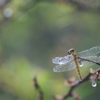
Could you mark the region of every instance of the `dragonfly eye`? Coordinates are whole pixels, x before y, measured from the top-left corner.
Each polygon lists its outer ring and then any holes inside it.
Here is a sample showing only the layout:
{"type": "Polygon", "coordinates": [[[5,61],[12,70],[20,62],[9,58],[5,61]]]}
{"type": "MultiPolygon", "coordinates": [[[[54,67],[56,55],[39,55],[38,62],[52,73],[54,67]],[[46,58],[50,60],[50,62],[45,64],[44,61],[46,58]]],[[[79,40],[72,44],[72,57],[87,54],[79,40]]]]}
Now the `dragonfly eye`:
{"type": "Polygon", "coordinates": [[[79,60],[78,62],[80,67],[83,67],[84,63],[84,61],[83,60],[79,60]]]}
{"type": "Polygon", "coordinates": [[[73,50],[72,48],[70,51],[71,53],[75,51],[73,50]]]}
{"type": "Polygon", "coordinates": [[[68,51],[68,53],[67,51],[68,55],[72,54],[68,51]]]}
{"type": "Polygon", "coordinates": [[[67,51],[67,52],[69,55],[74,52],[74,49],[73,48],[67,51]]]}

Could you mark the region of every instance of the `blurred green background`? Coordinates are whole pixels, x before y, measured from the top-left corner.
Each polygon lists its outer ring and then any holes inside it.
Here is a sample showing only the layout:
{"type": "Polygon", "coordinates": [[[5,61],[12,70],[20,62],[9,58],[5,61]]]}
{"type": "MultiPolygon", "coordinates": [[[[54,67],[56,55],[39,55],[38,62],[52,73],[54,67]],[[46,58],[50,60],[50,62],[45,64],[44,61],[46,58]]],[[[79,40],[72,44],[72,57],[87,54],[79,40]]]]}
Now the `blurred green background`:
{"type": "MultiPolygon", "coordinates": [[[[36,75],[38,83],[43,91],[44,96],[44,100],[54,100],[52,95],[65,95],[68,91],[70,87],[64,83],[65,78],[68,78],[73,76],[78,80],[77,72],[74,70],[68,72],[56,73],[52,70],[55,65],[52,62],[52,58],[57,57],[64,56],[68,53],[66,51],[71,48],[74,48],[76,52],[79,52],[97,45],[100,45],[100,0],[0,0],[0,100],[37,100],[38,91],[34,87],[33,79],[36,75]]],[[[81,85],[76,89],[74,91],[80,96],[82,100],[98,100],[100,97],[99,91],[100,89],[100,84],[98,81],[98,85],[95,89],[91,86],[91,82],[88,82],[81,85]]],[[[84,78],[89,72],[90,67],[84,67],[86,68],[81,68],[81,73],[84,78]]],[[[97,69],[99,66],[92,66],[92,68],[97,69]]],[[[73,100],[73,98],[68,98],[68,100],[73,100]]]]}

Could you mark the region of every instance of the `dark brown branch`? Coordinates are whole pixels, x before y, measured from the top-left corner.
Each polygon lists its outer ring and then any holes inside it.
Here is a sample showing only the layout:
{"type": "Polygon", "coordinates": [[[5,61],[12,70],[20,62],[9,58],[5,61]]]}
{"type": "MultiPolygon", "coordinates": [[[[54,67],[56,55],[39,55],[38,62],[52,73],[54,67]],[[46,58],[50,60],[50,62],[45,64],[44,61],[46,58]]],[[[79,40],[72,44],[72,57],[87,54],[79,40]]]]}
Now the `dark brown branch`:
{"type": "Polygon", "coordinates": [[[98,65],[100,65],[100,63],[98,62],[87,59],[81,57],[77,57],[80,59],[84,61],[86,61],[94,63],[98,65]]]}
{"type": "Polygon", "coordinates": [[[38,100],[43,100],[43,94],[42,90],[37,81],[37,78],[35,76],[33,80],[34,82],[34,86],[37,91],[38,89],[39,94],[38,95],[38,100]]]}
{"type": "MultiPolygon", "coordinates": [[[[90,73],[81,81],[77,81],[75,82],[70,84],[71,86],[70,90],[69,91],[66,95],[63,96],[62,100],[64,100],[68,98],[68,97],[72,97],[73,91],[73,90],[81,84],[82,84],[87,81],[90,80],[90,76],[93,75],[92,73],[90,73]]],[[[97,77],[99,76],[97,75],[96,74],[96,73],[100,73],[100,69],[98,69],[94,71],[94,76],[95,75],[97,76],[95,78],[97,78],[98,81],[98,78],[97,77]]]]}

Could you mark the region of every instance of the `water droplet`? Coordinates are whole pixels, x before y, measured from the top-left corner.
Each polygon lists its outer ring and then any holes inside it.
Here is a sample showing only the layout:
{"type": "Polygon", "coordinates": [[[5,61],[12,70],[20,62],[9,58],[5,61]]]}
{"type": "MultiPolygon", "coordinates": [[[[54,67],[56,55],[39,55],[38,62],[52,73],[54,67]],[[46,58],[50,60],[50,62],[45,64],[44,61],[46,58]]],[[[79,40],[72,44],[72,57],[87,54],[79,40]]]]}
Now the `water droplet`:
{"type": "Polygon", "coordinates": [[[58,57],[54,57],[56,58],[52,59],[52,62],[55,64],[59,64],[60,60],[60,58],[58,57]]]}
{"type": "Polygon", "coordinates": [[[92,80],[92,87],[96,87],[97,85],[98,84],[94,81],[96,80],[92,80]]]}
{"type": "Polygon", "coordinates": [[[85,62],[80,61],[79,64],[80,67],[83,67],[84,63],[85,62]]]}
{"type": "Polygon", "coordinates": [[[66,63],[66,59],[63,58],[65,57],[54,57],[56,58],[52,59],[52,62],[55,64],[62,64],[66,63]]]}

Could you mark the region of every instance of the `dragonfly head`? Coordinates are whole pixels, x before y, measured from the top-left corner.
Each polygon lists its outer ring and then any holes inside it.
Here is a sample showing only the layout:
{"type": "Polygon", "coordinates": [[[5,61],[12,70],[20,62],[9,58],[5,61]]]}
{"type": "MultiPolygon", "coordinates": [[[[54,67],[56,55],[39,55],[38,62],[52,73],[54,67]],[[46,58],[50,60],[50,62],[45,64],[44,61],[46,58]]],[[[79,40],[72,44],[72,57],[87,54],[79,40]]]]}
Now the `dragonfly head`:
{"type": "Polygon", "coordinates": [[[67,51],[67,52],[69,55],[73,53],[74,53],[74,49],[72,48],[67,51]]]}

